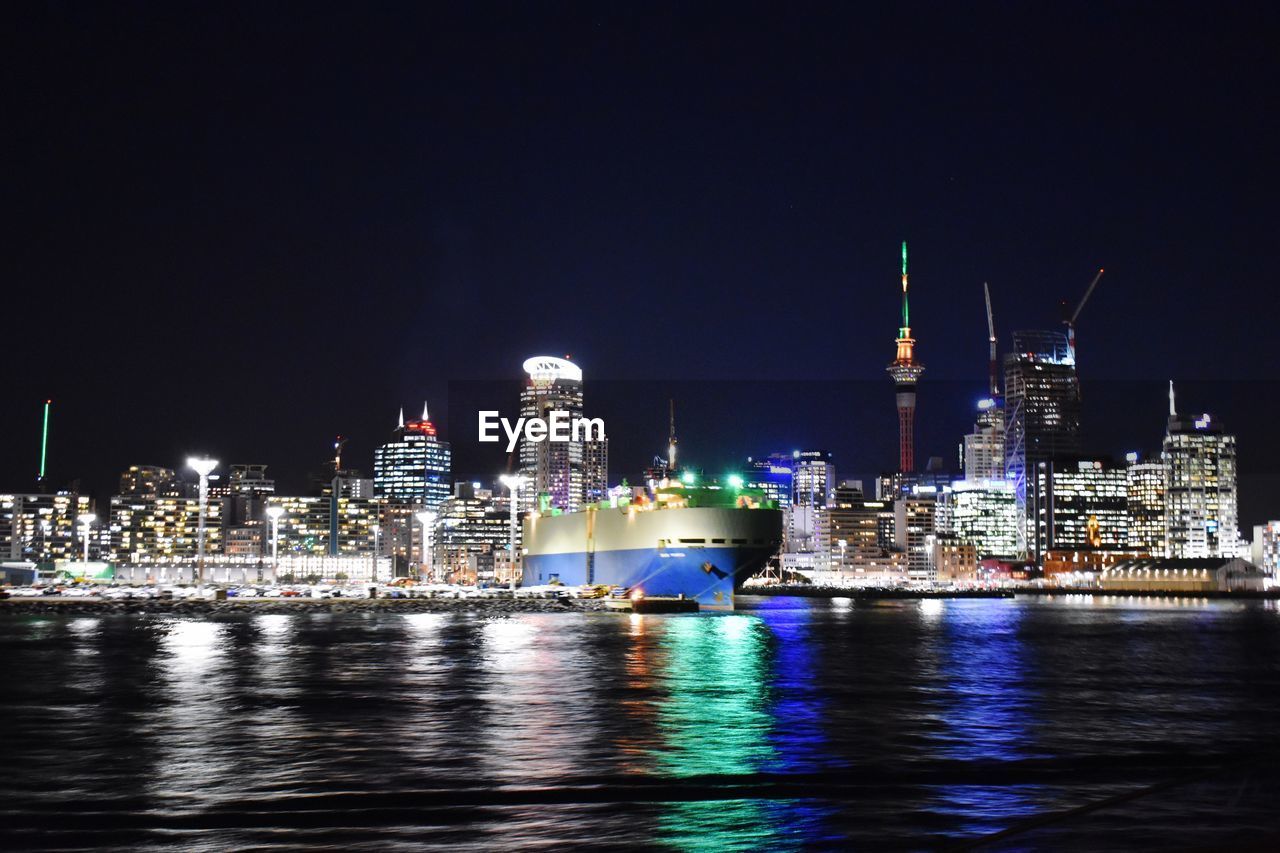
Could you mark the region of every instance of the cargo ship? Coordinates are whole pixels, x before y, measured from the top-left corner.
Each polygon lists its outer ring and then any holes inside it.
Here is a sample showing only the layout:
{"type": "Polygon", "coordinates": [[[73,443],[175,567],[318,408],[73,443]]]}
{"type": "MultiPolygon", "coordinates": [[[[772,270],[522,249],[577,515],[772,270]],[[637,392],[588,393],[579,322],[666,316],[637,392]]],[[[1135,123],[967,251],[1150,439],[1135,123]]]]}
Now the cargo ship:
{"type": "Polygon", "coordinates": [[[703,609],[732,609],[734,592],[780,549],[783,514],[758,491],[717,485],[695,486],[677,483],[622,499],[596,504],[576,512],[535,511],[523,520],[523,582],[526,586],[560,583],[570,586],[592,584],[622,587],[631,595],[695,598],[703,609]]]}

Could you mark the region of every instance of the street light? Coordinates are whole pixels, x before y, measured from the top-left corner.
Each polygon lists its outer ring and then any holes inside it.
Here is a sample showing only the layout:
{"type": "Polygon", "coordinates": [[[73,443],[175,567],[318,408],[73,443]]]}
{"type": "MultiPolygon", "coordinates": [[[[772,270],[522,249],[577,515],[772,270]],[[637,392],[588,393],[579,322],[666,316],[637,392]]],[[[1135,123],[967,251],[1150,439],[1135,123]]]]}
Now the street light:
{"type": "Polygon", "coordinates": [[[204,585],[204,564],[206,515],[209,475],[218,464],[217,460],[206,457],[189,457],[186,464],[199,474],[199,509],[197,565],[198,577],[198,585],[204,585]]]}
{"type": "Polygon", "coordinates": [[[423,544],[422,555],[423,559],[420,563],[420,575],[424,566],[427,576],[431,577],[432,563],[430,528],[436,517],[436,513],[426,510],[416,512],[415,517],[421,524],[423,532],[422,537],[423,544]]]}
{"type": "Polygon", "coordinates": [[[277,505],[271,505],[266,508],[266,513],[270,520],[272,525],[272,561],[273,581],[279,583],[278,560],[278,527],[281,517],[285,515],[285,510],[283,506],[277,505]]]}
{"type": "Polygon", "coordinates": [[[380,531],[381,529],[380,525],[376,523],[370,526],[374,536],[373,565],[371,575],[372,581],[376,584],[378,580],[378,564],[380,531]]]}
{"type": "Polygon", "coordinates": [[[509,489],[510,518],[509,537],[509,588],[514,589],[516,585],[516,546],[518,507],[518,492],[531,479],[517,475],[503,475],[499,478],[501,483],[509,489]]]}
{"type": "Polygon", "coordinates": [[[78,522],[83,525],[84,550],[84,561],[86,564],[89,560],[89,554],[90,534],[92,525],[96,520],[96,515],[92,513],[82,513],[77,518],[78,522]]]}

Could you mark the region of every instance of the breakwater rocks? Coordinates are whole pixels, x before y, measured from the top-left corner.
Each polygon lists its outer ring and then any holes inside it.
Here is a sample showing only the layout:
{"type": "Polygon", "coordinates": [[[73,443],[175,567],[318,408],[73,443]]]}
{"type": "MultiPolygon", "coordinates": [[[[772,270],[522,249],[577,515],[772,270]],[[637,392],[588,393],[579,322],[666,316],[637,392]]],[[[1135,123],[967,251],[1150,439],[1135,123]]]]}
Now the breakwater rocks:
{"type": "Polygon", "coordinates": [[[106,600],[87,598],[52,597],[0,599],[0,614],[33,614],[70,616],[87,615],[144,614],[197,616],[288,614],[379,613],[446,613],[493,614],[604,612],[606,607],[603,599],[487,598],[456,599],[450,598],[302,599],[229,599],[225,601],[201,600],[136,599],[106,600]]]}

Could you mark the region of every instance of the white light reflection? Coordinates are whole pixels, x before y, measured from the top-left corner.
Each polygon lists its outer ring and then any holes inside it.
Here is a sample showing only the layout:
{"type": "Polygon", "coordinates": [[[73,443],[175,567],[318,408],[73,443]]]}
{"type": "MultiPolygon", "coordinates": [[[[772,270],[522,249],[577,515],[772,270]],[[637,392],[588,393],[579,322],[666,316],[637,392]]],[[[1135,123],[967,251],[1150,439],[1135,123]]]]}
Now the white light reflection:
{"type": "Polygon", "coordinates": [[[924,598],[919,601],[919,609],[926,622],[937,622],[943,614],[945,609],[945,600],[937,598],[924,598]]]}

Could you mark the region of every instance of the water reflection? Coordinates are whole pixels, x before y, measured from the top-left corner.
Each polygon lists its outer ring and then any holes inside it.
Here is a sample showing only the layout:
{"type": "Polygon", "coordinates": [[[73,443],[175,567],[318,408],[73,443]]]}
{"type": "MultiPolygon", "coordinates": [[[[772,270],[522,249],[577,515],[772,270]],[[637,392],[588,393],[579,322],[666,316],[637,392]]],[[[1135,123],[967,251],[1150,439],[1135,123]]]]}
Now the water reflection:
{"type": "MultiPolygon", "coordinates": [[[[920,602],[922,619],[939,630],[927,636],[932,660],[936,662],[935,674],[942,682],[938,755],[951,759],[1005,761],[1031,757],[1035,750],[1033,698],[1027,687],[1026,649],[1018,639],[1024,610],[1011,601],[987,602],[924,600],[920,602]]],[[[953,786],[940,789],[939,811],[960,816],[965,832],[986,833],[1003,827],[1011,816],[1025,813],[1030,808],[1029,791],[1016,787],[953,786]]]]}
{"type": "Polygon", "coordinates": [[[157,750],[152,774],[147,781],[147,791],[174,808],[194,807],[200,802],[225,796],[224,779],[234,771],[235,754],[224,741],[228,700],[234,693],[229,684],[228,625],[208,621],[165,620],[156,625],[161,633],[158,658],[153,662],[161,683],[162,700],[148,729],[157,750]]]}
{"type": "MultiPolygon", "coordinates": [[[[669,652],[663,681],[668,694],[658,711],[658,726],[665,743],[653,758],[657,772],[677,778],[709,774],[746,774],[756,771],[776,756],[769,738],[772,720],[767,708],[766,631],[758,618],[742,615],[727,615],[714,618],[677,618],[665,620],[662,644],[669,652]]],[[[674,803],[659,817],[659,841],[682,850],[720,850],[776,847],[778,838],[760,803],[752,801],[674,803]]]]}

